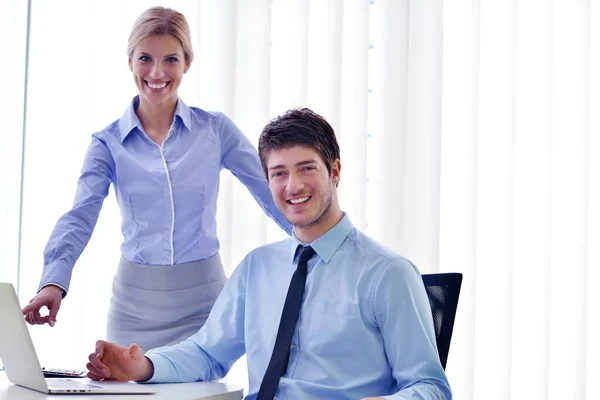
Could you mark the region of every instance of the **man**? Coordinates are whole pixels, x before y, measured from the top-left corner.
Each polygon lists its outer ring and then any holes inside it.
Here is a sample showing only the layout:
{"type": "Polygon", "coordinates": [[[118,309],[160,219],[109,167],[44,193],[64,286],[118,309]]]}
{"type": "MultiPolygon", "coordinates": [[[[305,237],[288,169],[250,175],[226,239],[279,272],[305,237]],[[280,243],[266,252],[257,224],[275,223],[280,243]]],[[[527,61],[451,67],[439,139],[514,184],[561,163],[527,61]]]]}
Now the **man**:
{"type": "Polygon", "coordinates": [[[291,110],[272,121],[264,128],[259,141],[259,154],[275,203],[294,228],[293,237],[251,251],[233,273],[219,297],[204,327],[196,334],[179,344],[150,351],[146,354],[135,344],[127,348],[99,341],[87,364],[90,379],[112,379],[154,382],[180,382],[219,379],[226,375],[233,363],[246,352],[249,377],[249,399],[365,399],[383,395],[388,399],[451,399],[451,392],[437,353],[431,312],[419,272],[412,263],[382,246],[354,228],[348,216],[340,210],[337,195],[341,166],[338,145],[332,128],[323,118],[307,109],[291,110]]]}

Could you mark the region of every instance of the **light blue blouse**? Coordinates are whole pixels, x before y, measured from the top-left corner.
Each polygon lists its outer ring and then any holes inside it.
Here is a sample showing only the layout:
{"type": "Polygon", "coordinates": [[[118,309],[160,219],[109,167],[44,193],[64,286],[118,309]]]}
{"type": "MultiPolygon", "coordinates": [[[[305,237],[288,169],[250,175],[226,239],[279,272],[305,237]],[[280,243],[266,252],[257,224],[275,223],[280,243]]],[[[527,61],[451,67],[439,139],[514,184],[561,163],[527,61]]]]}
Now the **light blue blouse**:
{"type": "Polygon", "coordinates": [[[123,116],[101,131],[92,135],[92,140],[85,157],[72,209],[58,220],[44,252],[44,269],[40,287],[53,283],[67,291],[73,266],[90,239],[104,200],[112,182],[122,217],[121,229],[123,236],[121,251],[125,259],[142,264],[169,265],[206,259],[219,251],[219,243],[216,233],[216,212],[220,170],[227,168],[247,187],[264,211],[290,235],[292,228],[275,206],[255,148],[231,120],[221,113],[209,112],[187,106],[179,98],[170,132],[162,145],[157,145],[145,133],[135,112],[140,100],[136,96],[123,116]]]}

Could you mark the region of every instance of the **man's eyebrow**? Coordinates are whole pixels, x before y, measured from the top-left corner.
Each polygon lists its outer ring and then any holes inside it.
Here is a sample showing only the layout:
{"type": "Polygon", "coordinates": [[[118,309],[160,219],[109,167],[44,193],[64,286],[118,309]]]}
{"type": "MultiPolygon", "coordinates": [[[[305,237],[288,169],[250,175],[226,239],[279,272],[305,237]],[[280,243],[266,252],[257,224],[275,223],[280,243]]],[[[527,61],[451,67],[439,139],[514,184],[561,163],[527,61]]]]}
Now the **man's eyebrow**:
{"type": "MultiPolygon", "coordinates": [[[[316,160],[310,159],[308,160],[300,161],[293,166],[297,167],[299,166],[306,165],[316,163],[316,160]]],[[[283,169],[287,167],[286,166],[282,164],[280,164],[270,167],[268,167],[268,171],[269,170],[283,169]]]]}
{"type": "Polygon", "coordinates": [[[297,163],[296,166],[300,166],[310,164],[316,163],[316,160],[310,159],[308,160],[302,161],[297,163]]]}

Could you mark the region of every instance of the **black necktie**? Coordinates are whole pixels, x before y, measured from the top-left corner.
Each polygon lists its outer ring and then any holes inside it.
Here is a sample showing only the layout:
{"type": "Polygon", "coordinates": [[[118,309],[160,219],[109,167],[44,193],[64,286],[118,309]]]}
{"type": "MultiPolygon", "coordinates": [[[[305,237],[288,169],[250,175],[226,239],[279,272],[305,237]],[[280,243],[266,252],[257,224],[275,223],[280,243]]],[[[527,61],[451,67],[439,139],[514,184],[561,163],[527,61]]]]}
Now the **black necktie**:
{"type": "Polygon", "coordinates": [[[257,400],[272,400],[276,391],[280,377],[286,372],[289,359],[290,347],[298,318],[306,281],[307,271],[307,262],[315,253],[311,246],[301,247],[299,251],[299,260],[297,268],[292,277],[285,301],[272,355],[266,371],[257,396],[257,400]]]}

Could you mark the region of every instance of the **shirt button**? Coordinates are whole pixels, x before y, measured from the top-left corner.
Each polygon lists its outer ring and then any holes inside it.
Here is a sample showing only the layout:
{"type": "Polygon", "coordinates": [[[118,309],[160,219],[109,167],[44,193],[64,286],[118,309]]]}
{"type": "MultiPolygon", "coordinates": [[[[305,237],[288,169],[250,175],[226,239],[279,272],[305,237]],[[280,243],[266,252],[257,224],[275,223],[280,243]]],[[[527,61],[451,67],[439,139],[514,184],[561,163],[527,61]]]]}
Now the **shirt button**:
{"type": "Polygon", "coordinates": [[[295,349],[296,347],[295,343],[294,345],[293,343],[291,346],[291,349],[295,349]]]}

